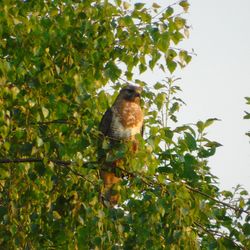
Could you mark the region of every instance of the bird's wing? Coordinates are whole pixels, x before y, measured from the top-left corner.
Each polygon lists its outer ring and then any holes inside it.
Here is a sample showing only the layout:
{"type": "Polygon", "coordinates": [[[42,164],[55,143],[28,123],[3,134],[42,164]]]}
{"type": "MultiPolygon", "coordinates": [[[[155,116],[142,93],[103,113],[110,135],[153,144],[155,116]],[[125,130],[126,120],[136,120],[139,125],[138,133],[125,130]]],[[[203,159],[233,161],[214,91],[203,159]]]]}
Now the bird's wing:
{"type": "Polygon", "coordinates": [[[113,113],[110,107],[105,113],[102,118],[99,126],[99,130],[101,131],[104,136],[109,135],[111,131],[110,130],[111,126],[110,126],[112,121],[113,113]]]}
{"type": "Polygon", "coordinates": [[[144,122],[141,128],[141,133],[140,133],[142,137],[143,137],[145,126],[144,122]]]}

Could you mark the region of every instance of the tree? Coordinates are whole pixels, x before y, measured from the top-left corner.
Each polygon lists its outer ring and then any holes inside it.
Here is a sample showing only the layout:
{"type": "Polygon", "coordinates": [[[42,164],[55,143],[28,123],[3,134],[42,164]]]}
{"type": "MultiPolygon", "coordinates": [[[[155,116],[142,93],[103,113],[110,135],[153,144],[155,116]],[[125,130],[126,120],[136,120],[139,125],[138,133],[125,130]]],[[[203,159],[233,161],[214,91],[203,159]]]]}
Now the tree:
{"type": "MultiPolygon", "coordinates": [[[[249,249],[249,209],[250,203],[247,192],[238,186],[234,192],[219,190],[216,177],[210,172],[208,161],[220,144],[207,138],[205,129],[217,119],[199,121],[193,125],[176,126],[177,113],[183,101],[178,98],[179,87],[172,74],[177,67],[184,67],[192,59],[189,52],[178,48],[178,44],[188,35],[188,25],[181,12],[188,10],[189,2],[184,0],[162,8],[155,2],[150,9],[143,3],[130,4],[124,1],[89,0],[83,1],[73,0],[47,1],[1,0],[0,7],[0,169],[0,245],[2,249],[194,249],[249,249]],[[117,157],[127,156],[127,164],[120,170],[125,177],[118,187],[122,198],[118,207],[106,208],[98,201],[98,194],[103,184],[98,175],[97,148],[99,136],[98,127],[102,114],[112,102],[120,87],[117,81],[122,82],[132,81],[144,87],[146,138],[138,137],[142,146],[133,158],[126,154],[126,145],[117,149],[117,157]],[[156,68],[163,70],[169,77],[161,83],[147,83],[135,78],[135,70],[142,72],[156,68]]],[[[108,150],[109,144],[104,139],[102,147],[108,150]]]]}

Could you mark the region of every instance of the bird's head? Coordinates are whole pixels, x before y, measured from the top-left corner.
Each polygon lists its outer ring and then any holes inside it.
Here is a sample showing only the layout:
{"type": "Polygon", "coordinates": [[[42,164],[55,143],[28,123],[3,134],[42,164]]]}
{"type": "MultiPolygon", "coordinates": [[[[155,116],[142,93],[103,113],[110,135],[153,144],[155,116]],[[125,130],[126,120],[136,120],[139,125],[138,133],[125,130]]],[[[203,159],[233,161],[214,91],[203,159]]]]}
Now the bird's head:
{"type": "Polygon", "coordinates": [[[137,102],[139,103],[140,102],[140,98],[142,90],[142,88],[138,86],[132,85],[128,85],[124,87],[120,90],[119,97],[128,101],[137,102]]]}

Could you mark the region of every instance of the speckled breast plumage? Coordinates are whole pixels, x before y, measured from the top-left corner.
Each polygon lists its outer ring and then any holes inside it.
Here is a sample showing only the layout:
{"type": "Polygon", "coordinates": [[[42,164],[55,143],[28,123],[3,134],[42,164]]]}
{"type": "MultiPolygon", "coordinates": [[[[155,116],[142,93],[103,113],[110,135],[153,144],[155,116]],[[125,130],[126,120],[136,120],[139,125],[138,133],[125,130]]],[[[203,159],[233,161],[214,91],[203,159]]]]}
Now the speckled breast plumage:
{"type": "Polygon", "coordinates": [[[117,107],[112,107],[113,117],[111,124],[111,132],[112,130],[111,136],[112,136],[118,139],[126,139],[133,140],[135,135],[141,133],[142,128],[143,124],[143,113],[139,104],[132,102],[125,101],[118,104],[117,107]]]}

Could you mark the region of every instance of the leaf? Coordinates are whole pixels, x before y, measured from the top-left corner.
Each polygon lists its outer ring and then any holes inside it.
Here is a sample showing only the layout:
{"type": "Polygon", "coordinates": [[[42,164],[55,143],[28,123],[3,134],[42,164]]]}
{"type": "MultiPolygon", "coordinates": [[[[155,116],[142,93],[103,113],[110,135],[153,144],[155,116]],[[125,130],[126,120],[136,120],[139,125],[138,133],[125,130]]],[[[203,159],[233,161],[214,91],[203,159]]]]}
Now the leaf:
{"type": "Polygon", "coordinates": [[[213,124],[215,120],[216,121],[221,121],[219,119],[215,118],[210,118],[206,120],[204,124],[205,128],[213,124]]]}
{"type": "Polygon", "coordinates": [[[242,195],[248,195],[248,192],[245,190],[244,190],[240,192],[240,195],[244,196],[242,195]]]}
{"type": "Polygon", "coordinates": [[[168,18],[169,17],[174,13],[174,9],[173,8],[169,6],[163,15],[164,18],[168,18]]]}
{"type": "Polygon", "coordinates": [[[163,52],[167,52],[169,48],[170,41],[170,37],[168,32],[166,32],[162,33],[159,37],[158,44],[158,48],[163,52]]]}
{"type": "Polygon", "coordinates": [[[184,0],[180,2],[179,5],[183,8],[185,12],[189,12],[188,11],[190,5],[187,0],[184,0]]]}
{"type": "Polygon", "coordinates": [[[243,118],[246,119],[250,119],[250,113],[249,113],[245,111],[245,114],[243,118]]]}
{"type": "Polygon", "coordinates": [[[44,118],[47,118],[49,114],[49,110],[47,108],[43,107],[42,106],[42,111],[44,118]]]}
{"type": "Polygon", "coordinates": [[[243,226],[243,231],[246,236],[249,236],[250,234],[250,224],[249,223],[245,223],[243,226]]]}
{"type": "Polygon", "coordinates": [[[44,144],[44,143],[42,139],[43,138],[38,137],[36,138],[37,146],[40,147],[44,144]]]}
{"type": "Polygon", "coordinates": [[[121,4],[121,0],[115,0],[115,2],[119,7],[121,4]]]}
{"type": "Polygon", "coordinates": [[[247,102],[246,102],[249,106],[250,104],[250,97],[245,97],[245,98],[247,102]]]}
{"type": "Polygon", "coordinates": [[[161,6],[154,2],[152,5],[152,7],[157,9],[160,8],[161,8],[161,6]]]}
{"type": "Polygon", "coordinates": [[[186,65],[190,62],[192,58],[188,53],[187,51],[182,50],[179,52],[179,56],[180,58],[182,63],[186,65]]]}
{"type": "Polygon", "coordinates": [[[206,143],[205,146],[208,147],[215,147],[216,148],[221,146],[223,145],[215,141],[210,141],[206,143]]]}
{"type": "Polygon", "coordinates": [[[0,167],[0,180],[2,180],[10,176],[10,172],[7,167],[1,166],[0,167]]]}
{"type": "Polygon", "coordinates": [[[215,118],[209,118],[211,119],[207,119],[205,122],[199,121],[198,121],[196,125],[198,129],[198,132],[201,133],[203,132],[205,128],[206,128],[214,123],[214,121],[220,121],[219,119],[215,118]]]}
{"type": "Polygon", "coordinates": [[[179,102],[174,102],[170,108],[169,110],[169,114],[172,115],[178,111],[179,111],[180,107],[180,106],[179,102]]]}
{"type": "Polygon", "coordinates": [[[124,9],[126,10],[130,8],[131,6],[129,3],[124,1],[123,4],[124,9]]]}
{"type": "Polygon", "coordinates": [[[163,105],[166,100],[166,94],[164,93],[160,93],[156,96],[155,100],[155,104],[157,105],[158,110],[160,110],[161,109],[163,105]]]}
{"type": "Polygon", "coordinates": [[[154,66],[152,67],[156,66],[155,65],[161,57],[161,53],[159,51],[155,50],[154,50],[152,54],[152,60],[150,61],[152,61],[154,66]]]}
{"type": "Polygon", "coordinates": [[[173,73],[175,70],[177,66],[177,63],[175,61],[168,59],[167,58],[166,62],[168,69],[170,72],[171,73],[173,73]]]}
{"type": "Polygon", "coordinates": [[[140,74],[141,74],[147,70],[147,68],[144,64],[140,64],[139,67],[140,74]]]}
{"type": "MultiPolygon", "coordinates": [[[[1,206],[0,207],[0,217],[1,221],[4,217],[4,216],[8,214],[8,210],[7,207],[1,206]]],[[[0,175],[1,177],[1,173],[0,175]]]]}
{"type": "Polygon", "coordinates": [[[201,158],[206,158],[210,157],[214,155],[216,151],[216,147],[212,147],[208,149],[201,148],[199,151],[198,156],[201,158]]]}
{"type": "Polygon", "coordinates": [[[165,85],[160,83],[161,82],[157,82],[154,86],[155,89],[158,90],[165,87],[165,85]]]}
{"type": "Polygon", "coordinates": [[[171,38],[175,45],[176,45],[182,41],[184,37],[183,34],[178,31],[176,31],[172,34],[171,38]]]}
{"type": "Polygon", "coordinates": [[[180,17],[176,17],[174,20],[175,26],[176,24],[177,29],[181,29],[185,26],[186,22],[186,20],[185,19],[180,17]]]}
{"type": "Polygon", "coordinates": [[[224,197],[225,195],[225,198],[233,198],[233,193],[230,191],[222,191],[221,193],[224,197]]]}
{"type": "Polygon", "coordinates": [[[135,9],[138,10],[142,9],[145,5],[145,3],[135,3],[135,9]]]}
{"type": "Polygon", "coordinates": [[[114,64],[115,63],[111,61],[107,63],[105,67],[105,72],[107,77],[111,79],[111,81],[115,82],[120,76],[121,74],[121,70],[114,64]]]}
{"type": "Polygon", "coordinates": [[[186,132],[185,133],[185,141],[187,145],[189,150],[192,152],[192,151],[197,149],[196,140],[190,133],[186,132]]]}

